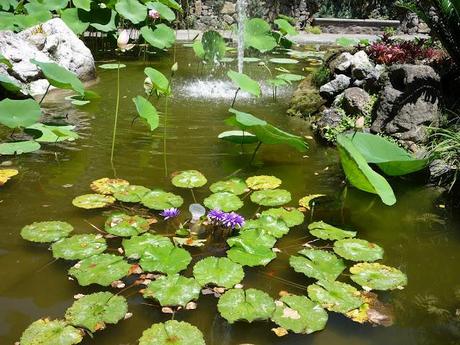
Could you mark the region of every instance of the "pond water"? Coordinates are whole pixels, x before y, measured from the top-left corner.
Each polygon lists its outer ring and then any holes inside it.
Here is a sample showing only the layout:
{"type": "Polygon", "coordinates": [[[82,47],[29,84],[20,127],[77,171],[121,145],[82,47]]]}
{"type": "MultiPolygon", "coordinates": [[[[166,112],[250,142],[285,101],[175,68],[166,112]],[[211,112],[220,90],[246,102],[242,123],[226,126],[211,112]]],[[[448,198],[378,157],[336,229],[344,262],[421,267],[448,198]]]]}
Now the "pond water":
{"type": "MultiPolygon", "coordinates": [[[[357,324],[338,314],[330,313],[326,330],[310,335],[289,335],[278,339],[271,330],[275,325],[269,322],[237,323],[230,325],[218,315],[216,307],[217,299],[211,296],[200,296],[197,310],[177,312],[176,319],[189,322],[202,330],[208,345],[234,345],[238,344],[281,345],[305,344],[324,345],[346,344],[351,345],[444,345],[460,343],[460,322],[455,313],[460,306],[460,276],[456,268],[460,259],[460,219],[443,208],[438,191],[407,180],[392,181],[399,202],[393,207],[385,207],[376,197],[349,188],[343,203],[344,183],[336,151],[309,140],[310,148],[306,156],[288,147],[263,145],[253,165],[248,167],[251,151],[241,154],[241,147],[217,140],[217,135],[228,128],[225,124],[234,89],[225,81],[225,68],[216,70],[213,77],[208,77],[209,68],[199,68],[190,48],[178,46],[176,52],[179,70],[175,79],[167,130],[167,159],[169,172],[198,168],[212,183],[241,170],[236,176],[275,175],[284,181],[282,187],[292,192],[293,201],[312,193],[326,194],[315,207],[311,220],[321,220],[358,231],[358,237],[377,243],[385,249],[384,264],[397,267],[408,274],[409,283],[405,290],[379,294],[383,300],[394,305],[395,324],[388,328],[357,324]]],[[[51,95],[45,103],[48,112],[58,114],[77,124],[81,139],[71,144],[46,145],[40,152],[13,158],[13,163],[20,171],[20,176],[2,188],[0,195],[0,220],[2,235],[0,239],[0,344],[13,344],[30,323],[42,317],[61,318],[76,294],[104,290],[93,287],[81,287],[65,275],[70,264],[61,260],[54,263],[46,246],[38,246],[20,239],[19,232],[22,227],[35,221],[63,220],[73,224],[76,233],[95,232],[87,222],[102,227],[106,216],[101,211],[85,211],[72,206],[71,201],[75,196],[88,193],[91,181],[114,174],[110,164],[110,151],[116,89],[116,71],[99,71],[100,82],[90,87],[103,98],[77,110],[58,94],[51,95]]],[[[143,94],[144,62],[129,62],[121,74],[122,99],[115,157],[116,175],[135,184],[162,188],[184,196],[186,206],[192,202],[190,193],[173,187],[164,173],[162,151],[162,126],[152,133],[138,120],[131,126],[136,111],[130,98],[143,94]]],[[[276,244],[283,251],[266,268],[245,268],[244,286],[259,288],[276,298],[281,289],[296,294],[306,294],[306,286],[314,282],[289,268],[288,260],[308,239],[305,224],[293,230],[276,244]]],[[[115,345],[136,344],[143,331],[154,323],[169,320],[171,316],[163,313],[133,289],[125,291],[133,317],[96,334],[94,340],[87,336],[82,344],[115,345]]],[[[239,98],[235,107],[268,120],[283,129],[304,136],[312,135],[306,121],[285,116],[292,87],[279,92],[278,102],[274,102],[269,91],[262,99],[239,98]]],[[[148,64],[166,73],[172,64],[173,51],[152,61],[148,64]]],[[[249,74],[256,78],[265,78],[269,72],[256,64],[245,65],[249,74]]],[[[160,233],[174,232],[174,224],[161,222],[152,227],[160,233]]],[[[192,249],[193,262],[211,254],[206,250],[192,249]]],[[[200,201],[210,194],[206,186],[195,191],[200,201]]],[[[249,217],[255,212],[255,207],[245,207],[241,213],[249,217]]],[[[293,72],[299,72],[304,65],[286,67],[293,72]]],[[[157,108],[163,111],[164,101],[156,101],[157,108]]],[[[182,220],[189,216],[183,211],[182,220]]]]}

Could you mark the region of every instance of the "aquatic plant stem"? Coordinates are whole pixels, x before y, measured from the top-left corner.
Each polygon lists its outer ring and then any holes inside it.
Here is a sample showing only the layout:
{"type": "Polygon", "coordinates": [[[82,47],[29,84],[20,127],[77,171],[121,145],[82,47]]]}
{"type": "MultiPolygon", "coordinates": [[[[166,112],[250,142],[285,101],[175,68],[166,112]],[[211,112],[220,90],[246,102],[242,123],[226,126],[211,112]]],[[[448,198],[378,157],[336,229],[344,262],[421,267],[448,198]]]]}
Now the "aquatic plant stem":
{"type": "Polygon", "coordinates": [[[250,165],[252,164],[254,160],[256,155],[262,144],[262,142],[259,142],[253,153],[250,161],[249,164],[250,165]]]}
{"type": "Polygon", "coordinates": [[[238,88],[235,93],[232,103],[231,108],[233,108],[236,101],[237,96],[240,90],[240,88],[238,88]]]}
{"type": "Polygon", "coordinates": [[[167,133],[167,117],[168,111],[169,95],[166,95],[165,107],[164,120],[163,139],[163,157],[165,174],[166,178],[168,176],[167,159],[167,152],[166,154],[167,148],[167,141],[166,137],[167,133]]]}
{"type": "Polygon", "coordinates": [[[195,203],[197,203],[197,200],[195,196],[193,188],[190,189],[192,196],[192,197],[195,203]]]}
{"type": "Polygon", "coordinates": [[[115,116],[113,132],[112,140],[111,153],[111,161],[112,169],[114,165],[113,163],[115,144],[116,137],[118,118],[119,107],[120,95],[120,63],[118,60],[117,77],[117,92],[116,103],[115,116]]]}
{"type": "Polygon", "coordinates": [[[41,105],[48,93],[51,86],[51,84],[49,84],[46,90],[45,91],[45,92],[42,97],[40,101],[39,100],[39,105],[41,105]]]}

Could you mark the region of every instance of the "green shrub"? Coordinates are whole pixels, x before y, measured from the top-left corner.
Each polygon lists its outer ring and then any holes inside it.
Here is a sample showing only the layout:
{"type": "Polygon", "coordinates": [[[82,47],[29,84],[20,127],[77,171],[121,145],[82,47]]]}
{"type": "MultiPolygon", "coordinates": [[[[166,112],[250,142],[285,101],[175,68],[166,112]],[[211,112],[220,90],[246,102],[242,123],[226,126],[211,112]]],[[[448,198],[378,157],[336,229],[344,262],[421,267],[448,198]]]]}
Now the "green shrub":
{"type": "Polygon", "coordinates": [[[317,34],[318,35],[322,33],[322,31],[320,27],[318,26],[310,26],[310,25],[306,27],[306,31],[309,33],[313,34],[317,34]]]}
{"type": "Polygon", "coordinates": [[[317,70],[313,73],[312,78],[313,83],[316,87],[320,87],[325,84],[329,82],[331,77],[331,72],[329,68],[325,66],[323,66],[317,70]]]}

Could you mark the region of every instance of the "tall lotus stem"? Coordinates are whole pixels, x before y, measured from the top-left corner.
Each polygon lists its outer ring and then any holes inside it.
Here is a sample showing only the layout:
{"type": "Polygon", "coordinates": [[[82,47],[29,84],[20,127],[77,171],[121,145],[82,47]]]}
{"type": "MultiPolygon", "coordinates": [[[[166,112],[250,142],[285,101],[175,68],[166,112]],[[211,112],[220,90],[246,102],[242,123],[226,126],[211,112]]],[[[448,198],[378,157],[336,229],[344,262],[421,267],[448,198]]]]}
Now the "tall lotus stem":
{"type": "Polygon", "coordinates": [[[120,94],[120,63],[118,60],[117,77],[117,94],[116,103],[115,116],[113,132],[112,140],[111,155],[111,162],[113,168],[113,162],[115,145],[118,117],[119,108],[120,94]]]}

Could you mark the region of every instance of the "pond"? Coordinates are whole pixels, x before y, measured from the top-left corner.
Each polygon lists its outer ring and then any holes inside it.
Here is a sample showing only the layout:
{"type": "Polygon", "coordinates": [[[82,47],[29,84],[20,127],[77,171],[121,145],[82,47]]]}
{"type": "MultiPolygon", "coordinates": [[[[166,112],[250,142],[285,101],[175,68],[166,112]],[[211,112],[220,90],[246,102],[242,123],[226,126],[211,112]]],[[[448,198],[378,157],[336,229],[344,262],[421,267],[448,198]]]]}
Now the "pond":
{"type": "MultiPolygon", "coordinates": [[[[330,313],[326,330],[309,335],[289,335],[279,338],[270,330],[276,325],[267,321],[250,323],[238,322],[229,325],[216,310],[217,299],[211,295],[200,296],[197,309],[177,312],[175,319],[189,322],[201,329],[208,345],[258,344],[262,345],[325,344],[373,345],[458,344],[460,337],[460,322],[456,313],[460,305],[460,275],[454,270],[460,260],[460,218],[447,212],[436,189],[422,186],[408,179],[392,181],[399,202],[393,207],[384,206],[377,197],[349,188],[344,201],[344,180],[336,150],[309,140],[310,148],[306,155],[285,146],[263,146],[250,167],[251,149],[241,154],[241,147],[217,139],[218,134],[230,128],[224,124],[235,90],[226,80],[226,68],[218,68],[210,75],[210,67],[199,67],[190,48],[178,45],[175,51],[154,59],[148,64],[166,73],[172,64],[174,52],[180,67],[173,84],[173,97],[170,102],[167,131],[167,160],[169,172],[192,169],[200,170],[211,183],[232,175],[244,178],[255,175],[274,175],[283,181],[282,187],[292,193],[292,207],[303,195],[326,194],[316,204],[311,214],[306,214],[307,222],[294,228],[275,245],[282,251],[267,267],[245,268],[244,288],[258,288],[276,298],[281,290],[300,295],[306,294],[306,287],[314,281],[294,271],[288,264],[289,256],[302,249],[302,244],[312,239],[305,228],[309,221],[321,220],[343,228],[356,230],[360,238],[376,243],[385,249],[384,264],[397,267],[408,275],[408,284],[405,290],[380,293],[380,299],[394,307],[395,324],[388,328],[357,324],[340,314],[330,313]]],[[[78,209],[71,205],[73,197],[90,192],[89,185],[94,180],[115,175],[110,163],[111,138],[116,94],[116,71],[99,70],[99,82],[89,88],[102,95],[102,99],[76,109],[58,93],[51,95],[44,105],[48,112],[61,115],[76,125],[81,138],[73,143],[50,145],[38,152],[12,159],[21,175],[2,188],[0,196],[0,264],[1,268],[0,303],[0,344],[13,344],[29,324],[42,317],[61,318],[77,294],[107,290],[99,287],[82,287],[65,276],[70,264],[62,260],[54,261],[47,247],[26,242],[19,235],[21,228],[36,221],[63,220],[73,225],[76,233],[95,233],[90,223],[102,228],[108,213],[78,209]]],[[[135,110],[131,98],[143,93],[144,61],[126,61],[127,67],[121,73],[122,96],[114,166],[117,176],[134,184],[160,188],[181,195],[187,206],[193,202],[190,192],[173,187],[164,173],[162,127],[151,133],[141,121],[133,121],[135,110]]],[[[143,331],[155,323],[172,319],[150,300],[145,300],[135,287],[124,292],[133,317],[83,340],[83,344],[136,344],[143,331]]],[[[306,121],[285,115],[294,86],[280,90],[276,103],[272,98],[270,88],[260,100],[240,95],[234,107],[265,119],[282,129],[309,138],[312,134],[306,121]]],[[[193,263],[206,256],[224,254],[204,248],[191,248],[193,260],[184,274],[191,277],[193,263]]],[[[179,223],[160,221],[151,227],[161,234],[172,234],[179,223]]],[[[255,63],[245,66],[248,74],[257,79],[266,77],[268,70],[255,63]]],[[[209,185],[195,190],[196,198],[201,201],[210,194],[209,185]]],[[[248,205],[240,212],[249,219],[256,211],[256,207],[248,205]]],[[[305,64],[284,66],[294,73],[299,73],[305,64]]],[[[154,102],[160,111],[164,111],[164,100],[154,102]]],[[[178,220],[185,220],[189,215],[184,210],[178,220]]],[[[121,244],[114,239],[114,249],[121,244]]]]}

